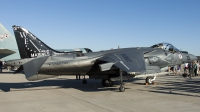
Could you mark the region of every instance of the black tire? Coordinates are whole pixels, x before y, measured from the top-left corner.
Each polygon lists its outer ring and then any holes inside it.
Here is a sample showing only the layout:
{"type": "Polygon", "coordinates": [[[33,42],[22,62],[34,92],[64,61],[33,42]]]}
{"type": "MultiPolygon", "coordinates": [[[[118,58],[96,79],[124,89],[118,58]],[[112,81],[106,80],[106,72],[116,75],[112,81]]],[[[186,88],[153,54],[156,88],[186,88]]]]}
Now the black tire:
{"type": "Polygon", "coordinates": [[[146,83],[151,84],[154,82],[152,81],[150,81],[154,78],[152,77],[147,77],[146,79],[146,83]]]}
{"type": "Polygon", "coordinates": [[[87,80],[84,79],[82,82],[83,84],[87,84],[87,80]]]}
{"type": "Polygon", "coordinates": [[[122,84],[119,88],[120,93],[121,92],[124,92],[125,90],[125,88],[122,84]]]}

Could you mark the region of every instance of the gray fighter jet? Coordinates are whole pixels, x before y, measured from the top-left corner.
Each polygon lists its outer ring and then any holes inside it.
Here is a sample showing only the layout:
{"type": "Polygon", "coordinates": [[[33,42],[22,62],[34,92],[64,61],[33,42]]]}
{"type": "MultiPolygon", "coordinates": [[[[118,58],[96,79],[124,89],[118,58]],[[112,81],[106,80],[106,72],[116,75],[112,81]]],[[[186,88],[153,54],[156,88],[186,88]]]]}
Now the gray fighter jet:
{"type": "MultiPolygon", "coordinates": [[[[139,47],[127,48],[115,49],[97,52],[82,53],[76,52],[60,52],[52,49],[45,44],[29,31],[19,26],[13,26],[13,28],[19,51],[20,52],[21,60],[17,60],[8,62],[5,64],[12,65],[20,65],[19,69],[15,72],[19,72],[23,70],[27,80],[31,81],[44,79],[61,75],[88,75],[89,78],[102,79],[102,85],[106,87],[113,86],[113,81],[120,81],[120,85],[119,89],[121,92],[125,91],[125,87],[123,85],[123,81],[131,78],[142,77],[146,77],[146,83],[152,83],[155,79],[157,75],[164,74],[168,74],[165,72],[161,72],[161,68],[168,66],[176,65],[188,62],[191,62],[197,59],[195,56],[186,52],[182,52],[172,45],[168,43],[162,43],[154,45],[151,47],[139,47]]],[[[87,81],[84,77],[83,84],[87,84],[87,81]]]]}

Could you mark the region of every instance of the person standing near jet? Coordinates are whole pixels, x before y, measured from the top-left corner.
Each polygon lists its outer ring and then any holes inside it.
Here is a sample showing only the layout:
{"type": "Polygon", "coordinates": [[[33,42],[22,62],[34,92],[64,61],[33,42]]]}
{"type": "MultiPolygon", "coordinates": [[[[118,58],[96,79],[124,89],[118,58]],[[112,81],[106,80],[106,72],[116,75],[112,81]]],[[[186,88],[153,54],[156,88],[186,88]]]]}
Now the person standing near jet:
{"type": "Polygon", "coordinates": [[[191,71],[193,63],[188,63],[188,68],[189,74],[191,71]]]}
{"type": "Polygon", "coordinates": [[[200,65],[198,60],[198,74],[200,71],[200,65]]]}
{"type": "Polygon", "coordinates": [[[197,61],[194,61],[194,70],[195,76],[198,76],[198,70],[197,72],[198,66],[197,61]]]}
{"type": "Polygon", "coordinates": [[[196,76],[195,71],[195,61],[193,61],[190,66],[190,71],[189,72],[191,77],[192,77],[196,76]]]}
{"type": "Polygon", "coordinates": [[[173,74],[176,74],[177,72],[177,65],[173,66],[173,74]]]}
{"type": "Polygon", "coordinates": [[[187,73],[188,75],[188,63],[185,63],[184,66],[184,73],[187,73]]]}
{"type": "Polygon", "coordinates": [[[199,73],[199,61],[197,61],[196,65],[197,63],[197,77],[199,73]]]}
{"type": "Polygon", "coordinates": [[[177,65],[177,74],[181,74],[181,65],[177,65]]]}

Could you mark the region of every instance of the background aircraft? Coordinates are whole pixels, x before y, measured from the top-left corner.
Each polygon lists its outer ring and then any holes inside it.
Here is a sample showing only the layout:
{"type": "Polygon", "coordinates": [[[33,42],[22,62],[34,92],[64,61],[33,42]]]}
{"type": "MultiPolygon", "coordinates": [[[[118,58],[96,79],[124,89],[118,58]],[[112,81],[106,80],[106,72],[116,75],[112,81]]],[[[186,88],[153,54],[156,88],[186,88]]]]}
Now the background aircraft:
{"type": "MultiPolygon", "coordinates": [[[[52,77],[55,77],[59,75],[89,75],[89,78],[102,79],[102,85],[106,87],[113,86],[113,81],[120,80],[120,84],[119,91],[125,91],[122,81],[130,78],[139,77],[146,77],[146,83],[152,83],[155,79],[157,75],[162,74],[166,74],[166,72],[162,73],[160,69],[167,66],[180,64],[193,61],[197,59],[194,55],[179,51],[177,48],[172,45],[167,43],[163,43],[157,44],[151,47],[140,47],[117,49],[109,50],[105,51],[84,53],[74,52],[63,52],[57,51],[52,49],[27,30],[19,26],[13,26],[13,28],[20,54],[22,59],[14,62],[6,63],[16,65],[21,65],[17,71],[18,72],[23,70],[27,80],[39,80],[52,77]]],[[[84,77],[83,83],[86,84],[87,82],[84,77]]]]}
{"type": "Polygon", "coordinates": [[[20,59],[19,53],[15,38],[0,22],[0,59],[1,61],[13,59],[20,59]]]}

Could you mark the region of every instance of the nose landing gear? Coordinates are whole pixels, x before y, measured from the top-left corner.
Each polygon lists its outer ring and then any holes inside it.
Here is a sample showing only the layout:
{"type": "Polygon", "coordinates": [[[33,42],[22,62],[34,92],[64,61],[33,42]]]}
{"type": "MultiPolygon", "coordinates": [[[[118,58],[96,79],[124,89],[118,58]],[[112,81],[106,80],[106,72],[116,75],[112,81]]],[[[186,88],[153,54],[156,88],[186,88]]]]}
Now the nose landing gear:
{"type": "Polygon", "coordinates": [[[145,79],[147,80],[145,80],[147,85],[154,84],[156,83],[154,82],[156,78],[156,76],[150,76],[145,79]]]}

